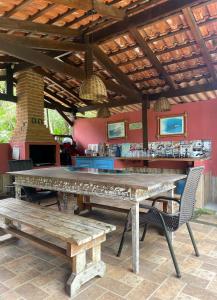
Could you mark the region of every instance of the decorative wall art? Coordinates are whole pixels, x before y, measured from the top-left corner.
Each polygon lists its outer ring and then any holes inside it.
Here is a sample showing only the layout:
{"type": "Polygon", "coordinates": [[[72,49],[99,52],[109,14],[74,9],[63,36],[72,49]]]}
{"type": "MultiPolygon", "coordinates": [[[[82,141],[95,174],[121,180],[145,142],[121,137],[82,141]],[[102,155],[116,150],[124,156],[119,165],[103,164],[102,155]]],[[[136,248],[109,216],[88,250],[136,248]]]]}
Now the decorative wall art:
{"type": "Polygon", "coordinates": [[[107,135],[108,139],[109,139],[126,138],[126,126],[125,121],[120,121],[118,122],[112,122],[107,123],[107,135]]]}
{"type": "Polygon", "coordinates": [[[135,123],[130,123],[129,126],[129,130],[135,130],[142,129],[142,122],[137,122],[135,123]]]}
{"type": "Polygon", "coordinates": [[[182,114],[169,116],[162,116],[158,117],[157,122],[158,123],[157,130],[158,130],[157,135],[158,138],[162,137],[177,136],[182,136],[186,137],[187,135],[187,127],[186,129],[187,122],[186,117],[187,119],[186,113],[182,114]]]}

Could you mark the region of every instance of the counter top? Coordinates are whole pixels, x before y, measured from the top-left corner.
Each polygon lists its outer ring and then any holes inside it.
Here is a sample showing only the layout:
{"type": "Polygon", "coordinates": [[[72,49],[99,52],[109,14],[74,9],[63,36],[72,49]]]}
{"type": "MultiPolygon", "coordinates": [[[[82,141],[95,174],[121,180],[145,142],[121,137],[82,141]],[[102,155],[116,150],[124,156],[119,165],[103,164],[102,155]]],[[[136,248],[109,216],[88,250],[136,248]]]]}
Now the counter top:
{"type": "Polygon", "coordinates": [[[95,158],[101,159],[100,158],[104,159],[108,158],[106,159],[126,160],[130,160],[137,161],[141,160],[146,161],[181,161],[185,162],[200,161],[205,161],[210,159],[210,157],[201,157],[183,158],[177,158],[167,157],[169,158],[163,157],[118,157],[100,156],[77,156],[74,158],[84,158],[88,159],[95,158]]]}

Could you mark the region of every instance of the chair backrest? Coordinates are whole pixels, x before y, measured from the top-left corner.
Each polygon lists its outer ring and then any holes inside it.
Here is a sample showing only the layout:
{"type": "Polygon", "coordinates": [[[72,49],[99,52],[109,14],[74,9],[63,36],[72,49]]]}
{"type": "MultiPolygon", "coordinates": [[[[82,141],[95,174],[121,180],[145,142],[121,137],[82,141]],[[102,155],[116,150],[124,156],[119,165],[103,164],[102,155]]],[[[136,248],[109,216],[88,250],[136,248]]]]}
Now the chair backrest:
{"type": "Polygon", "coordinates": [[[179,225],[180,225],[187,222],[192,218],[194,210],[194,208],[196,200],[196,193],[200,178],[204,169],[204,167],[193,167],[195,168],[190,168],[189,171],[184,189],[184,190],[181,197],[180,212],[179,221],[179,225]]]}
{"type": "Polygon", "coordinates": [[[16,171],[31,170],[33,167],[33,163],[31,159],[27,160],[9,160],[8,163],[9,171],[11,172],[16,171]]]}

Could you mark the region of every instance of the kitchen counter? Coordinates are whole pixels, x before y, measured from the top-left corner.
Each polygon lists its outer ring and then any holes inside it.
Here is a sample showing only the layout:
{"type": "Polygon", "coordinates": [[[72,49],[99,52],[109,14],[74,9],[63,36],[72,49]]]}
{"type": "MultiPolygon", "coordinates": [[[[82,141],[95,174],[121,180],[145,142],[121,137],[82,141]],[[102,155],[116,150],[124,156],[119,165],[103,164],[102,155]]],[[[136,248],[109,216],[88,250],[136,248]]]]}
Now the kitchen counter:
{"type": "Polygon", "coordinates": [[[182,158],[176,157],[178,158],[168,157],[130,157],[122,157],[96,156],[77,156],[73,158],[75,158],[89,159],[108,159],[121,160],[125,160],[142,161],[140,160],[147,161],[179,161],[188,162],[201,161],[205,161],[210,159],[210,157],[194,157],[182,158]]]}

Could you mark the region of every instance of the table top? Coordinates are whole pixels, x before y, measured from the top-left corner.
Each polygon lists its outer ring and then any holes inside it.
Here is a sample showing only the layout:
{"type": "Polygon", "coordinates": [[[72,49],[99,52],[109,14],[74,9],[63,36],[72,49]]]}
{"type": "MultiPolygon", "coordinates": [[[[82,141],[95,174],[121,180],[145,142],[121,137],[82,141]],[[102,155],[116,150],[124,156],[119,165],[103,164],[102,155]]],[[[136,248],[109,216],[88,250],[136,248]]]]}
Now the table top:
{"type": "Polygon", "coordinates": [[[33,177],[42,177],[46,178],[70,180],[78,182],[82,182],[98,184],[110,184],[116,186],[120,186],[132,188],[136,189],[151,190],[159,187],[165,184],[172,184],[179,180],[186,178],[186,175],[182,174],[148,174],[134,173],[124,170],[108,170],[90,169],[86,169],[70,167],[54,167],[50,168],[36,169],[25,171],[10,172],[9,174],[16,175],[28,176],[33,177]]]}

